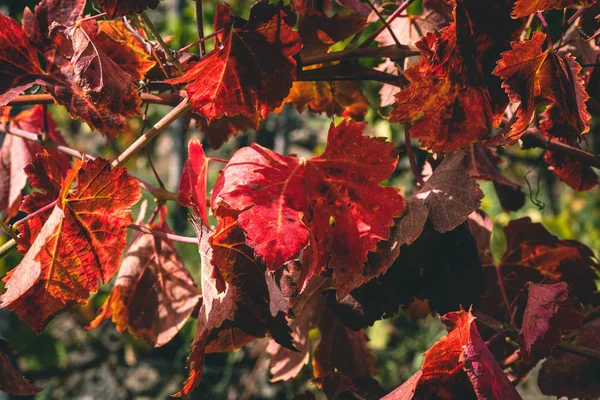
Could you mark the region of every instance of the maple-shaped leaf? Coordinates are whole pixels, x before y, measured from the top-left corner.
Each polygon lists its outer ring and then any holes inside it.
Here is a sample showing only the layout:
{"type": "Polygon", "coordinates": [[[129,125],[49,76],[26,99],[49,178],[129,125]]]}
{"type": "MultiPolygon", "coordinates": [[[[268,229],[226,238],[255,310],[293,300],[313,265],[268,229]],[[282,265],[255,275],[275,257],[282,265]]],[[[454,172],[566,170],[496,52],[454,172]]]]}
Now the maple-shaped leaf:
{"type": "Polygon", "coordinates": [[[581,4],[584,7],[588,7],[596,1],[594,0],[516,0],[513,10],[511,14],[513,18],[526,17],[534,13],[544,11],[551,9],[563,9],[572,6],[581,4]]]}
{"type": "Polygon", "coordinates": [[[33,396],[37,393],[42,391],[44,389],[34,385],[21,375],[10,362],[9,356],[12,352],[9,344],[6,340],[0,339],[0,391],[15,396],[33,396]]]}
{"type": "Polygon", "coordinates": [[[462,166],[464,155],[460,150],[446,156],[440,165],[436,168],[423,187],[409,198],[407,204],[407,213],[400,219],[396,237],[400,244],[410,244],[419,237],[427,220],[431,222],[437,231],[441,233],[450,231],[462,224],[473,211],[479,208],[481,200],[484,196],[479,187],[462,166]]]}
{"type": "MultiPolygon", "coordinates": [[[[6,135],[0,149],[0,212],[6,212],[6,216],[9,220],[17,214],[21,201],[21,193],[27,182],[25,168],[36,153],[41,153],[45,150],[43,146],[13,135],[6,135]]],[[[44,108],[38,105],[17,115],[9,120],[12,126],[31,132],[42,134],[44,129],[44,118],[47,118],[48,132],[45,132],[48,138],[58,143],[65,144],[63,137],[57,129],[54,121],[49,114],[44,117],[44,108]]],[[[54,149],[47,149],[49,153],[60,168],[66,171],[70,166],[70,158],[54,149]]]]}
{"type": "MultiPolygon", "coordinates": [[[[75,303],[85,304],[91,291],[97,291],[98,282],[107,283],[117,270],[119,261],[126,244],[126,227],[133,222],[130,213],[130,207],[140,199],[141,195],[137,180],[128,175],[124,168],[112,168],[107,160],[99,158],[92,161],[77,161],[69,172],[61,177],[59,196],[54,199],[57,203],[41,227],[39,219],[28,220],[23,226],[38,226],[39,231],[21,262],[5,281],[7,290],[1,298],[1,307],[16,311],[19,317],[40,334],[49,319],[62,309],[75,303]]],[[[38,183],[56,179],[55,172],[58,168],[47,152],[36,156],[33,168],[27,170],[33,187],[38,183]],[[47,174],[33,177],[32,173],[47,174]]],[[[47,196],[53,189],[32,197],[30,202],[25,201],[24,205],[29,209],[34,202],[47,196]]]]}
{"type": "Polygon", "coordinates": [[[327,82],[318,81],[314,82],[294,82],[289,94],[284,103],[291,102],[300,113],[307,108],[316,113],[325,113],[330,117],[335,115],[360,121],[364,120],[369,107],[368,102],[362,91],[360,84],[354,81],[349,81],[327,82]]]}
{"type": "MultiPolygon", "coordinates": [[[[107,319],[112,318],[119,332],[128,329],[135,337],[144,339],[155,347],[159,347],[169,342],[178,332],[191,315],[201,297],[199,290],[196,286],[191,275],[185,267],[172,241],[158,238],[149,234],[142,234],[132,242],[122,261],[113,290],[100,310],[97,317],[90,323],[89,328],[94,328],[107,319]]],[[[171,232],[163,219],[167,216],[162,214],[160,222],[150,226],[151,229],[167,232],[171,232]]]]}
{"type": "Polygon", "coordinates": [[[34,47],[30,44],[26,33],[16,21],[0,13],[0,75],[3,77],[0,80],[0,106],[6,105],[25,90],[37,83],[41,82],[44,74],[37,57],[37,53],[34,47]]]}
{"type": "Polygon", "coordinates": [[[561,334],[566,331],[578,329],[584,319],[580,311],[580,307],[573,299],[569,298],[568,285],[562,281],[556,283],[532,284],[529,288],[527,305],[524,312],[519,341],[523,348],[525,358],[531,358],[534,353],[537,360],[546,357],[554,347],[561,342],[561,334]]]}
{"type": "Polygon", "coordinates": [[[329,372],[339,371],[351,378],[357,378],[370,377],[374,375],[374,370],[372,358],[370,353],[366,346],[368,339],[364,331],[355,332],[347,328],[343,325],[332,315],[324,312],[321,316],[318,327],[321,334],[321,339],[313,354],[313,371],[315,378],[323,378],[329,372]]]}
{"type": "Polygon", "coordinates": [[[521,186],[506,178],[498,169],[498,165],[502,163],[502,159],[497,154],[496,150],[492,147],[483,145],[479,143],[476,143],[470,147],[465,158],[465,167],[469,175],[474,178],[480,180],[492,181],[494,185],[503,210],[508,211],[515,211],[521,208],[525,202],[525,193],[521,191],[521,186]]]}
{"type": "Polygon", "coordinates": [[[279,3],[275,5],[263,0],[253,5],[248,22],[241,29],[233,25],[236,19],[228,5],[218,4],[213,28],[220,32],[215,39],[218,45],[215,51],[189,67],[183,76],[167,81],[171,83],[187,83],[186,87],[194,112],[207,119],[209,124],[215,119],[227,116],[243,115],[251,118],[257,111],[263,119],[280,104],[289,92],[296,75],[296,62],[293,57],[302,47],[298,33],[293,31],[296,19],[290,8],[279,3]]]}
{"type": "Polygon", "coordinates": [[[51,38],[49,36],[49,29],[53,22],[67,26],[73,25],[82,16],[85,6],[86,0],[43,0],[35,6],[33,13],[30,8],[26,7],[23,13],[22,26],[28,37],[31,43],[43,51],[49,50],[53,45],[51,38]]]}
{"type": "MultiPolygon", "coordinates": [[[[544,156],[544,160],[549,167],[549,169],[574,190],[579,191],[589,191],[596,187],[598,183],[598,177],[593,168],[586,164],[573,158],[569,157],[547,150],[544,156]]],[[[578,143],[574,143],[570,146],[579,147],[578,143]]]]}
{"type": "Polygon", "coordinates": [[[270,370],[271,376],[271,382],[279,381],[281,380],[285,381],[296,377],[303,367],[309,360],[309,352],[310,348],[309,335],[310,330],[317,327],[319,320],[324,308],[325,298],[322,291],[328,286],[328,279],[316,275],[308,284],[302,295],[297,297],[292,303],[292,308],[295,318],[289,320],[289,322],[295,347],[299,351],[293,351],[280,345],[272,339],[265,350],[271,355],[270,370]]]}
{"type": "Polygon", "coordinates": [[[330,17],[325,12],[311,11],[301,17],[298,26],[298,32],[301,38],[303,46],[301,55],[304,56],[326,53],[331,46],[347,38],[365,28],[367,20],[359,15],[353,14],[346,15],[340,14],[336,14],[330,17]]]}
{"type": "Polygon", "coordinates": [[[151,49],[141,40],[146,37],[143,31],[128,28],[123,20],[109,21],[98,21],[98,30],[96,31],[95,44],[109,58],[131,77],[135,81],[143,80],[147,73],[156,65],[156,61],[151,55],[151,49]]]}
{"type": "Polygon", "coordinates": [[[546,38],[545,34],[536,32],[531,39],[521,42],[514,42],[511,50],[504,52],[493,73],[504,80],[503,85],[512,102],[520,102],[517,118],[506,137],[506,145],[514,143],[525,131],[533,118],[537,106],[547,105],[546,115],[549,120],[548,130],[554,135],[568,139],[575,139],[589,130],[589,116],[583,103],[587,96],[580,79],[572,71],[578,72],[580,68],[574,59],[568,56],[563,60],[551,49],[543,51],[542,46],[546,38]],[[554,126],[562,128],[560,133],[554,126]]]}
{"type": "Polygon", "coordinates": [[[146,8],[155,9],[158,7],[160,0],[97,0],[98,6],[102,8],[107,14],[111,18],[123,16],[134,13],[142,13],[146,8]]]}
{"type": "Polygon", "coordinates": [[[280,155],[255,144],[240,150],[234,154],[213,189],[211,205],[214,210],[225,205],[240,212],[238,222],[246,234],[246,242],[265,263],[270,270],[276,270],[286,263],[297,259],[310,242],[313,268],[302,267],[309,270],[306,280],[326,266],[333,270],[340,296],[344,296],[352,289],[367,281],[375,275],[366,275],[363,266],[369,251],[374,251],[378,242],[388,237],[393,218],[402,214],[405,201],[395,188],[380,186],[379,182],[389,178],[398,161],[393,145],[380,139],[363,136],[364,124],[345,121],[336,126],[331,126],[325,151],[321,156],[308,159],[280,155]]]}
{"type": "Polygon", "coordinates": [[[56,44],[70,63],[60,67],[64,75],[71,74],[74,81],[92,101],[95,105],[127,117],[141,114],[140,106],[141,100],[131,75],[118,65],[105,51],[111,48],[110,44],[117,47],[115,52],[128,53],[122,50],[123,46],[103,32],[95,20],[89,20],[69,27],[54,24],[50,30],[56,44]],[[104,40],[104,50],[99,45],[104,40]]]}
{"type": "Polygon", "coordinates": [[[261,121],[260,114],[256,113],[250,117],[241,114],[230,117],[226,116],[212,120],[209,124],[206,118],[200,117],[197,118],[197,126],[206,137],[210,145],[213,149],[217,149],[223,145],[231,136],[235,136],[240,132],[254,131],[258,130],[261,121]]]}
{"type": "Polygon", "coordinates": [[[448,335],[442,338],[424,353],[422,368],[401,386],[382,399],[389,400],[405,400],[426,398],[447,399],[453,399],[457,398],[466,399],[476,398],[481,400],[488,399],[521,399],[521,398],[488,349],[478,331],[471,312],[462,311],[445,314],[441,319],[448,331],[448,335]]]}
{"type": "MultiPolygon", "coordinates": [[[[598,378],[600,371],[598,360],[568,352],[553,352],[543,363],[538,376],[538,384],[542,393],[549,396],[585,399],[597,399],[600,395],[600,382],[598,378]]],[[[600,319],[595,319],[585,324],[574,339],[573,345],[588,348],[596,351],[600,351],[600,319]]]]}
{"type": "Polygon", "coordinates": [[[490,105],[485,91],[475,86],[463,86],[443,77],[437,77],[430,73],[425,72],[426,63],[422,61],[404,71],[404,75],[410,81],[410,85],[396,94],[396,100],[390,115],[390,122],[404,123],[411,122],[412,126],[410,132],[411,138],[419,138],[422,148],[436,152],[449,152],[466,147],[484,137],[488,132],[488,127],[491,123],[492,118],[490,105]]]}
{"type": "Polygon", "coordinates": [[[196,215],[200,217],[206,223],[208,223],[208,218],[206,202],[208,163],[209,159],[204,153],[201,142],[196,139],[191,139],[188,145],[188,158],[185,162],[178,190],[178,197],[179,203],[185,206],[192,207],[196,215]]]}

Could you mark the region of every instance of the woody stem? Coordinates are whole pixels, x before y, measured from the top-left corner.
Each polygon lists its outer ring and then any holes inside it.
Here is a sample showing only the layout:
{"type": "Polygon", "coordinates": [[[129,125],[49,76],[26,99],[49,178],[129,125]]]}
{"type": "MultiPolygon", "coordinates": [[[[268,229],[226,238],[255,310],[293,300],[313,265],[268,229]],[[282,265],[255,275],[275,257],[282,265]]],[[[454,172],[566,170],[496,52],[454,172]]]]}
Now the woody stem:
{"type": "Polygon", "coordinates": [[[418,170],[418,166],[417,166],[415,157],[412,149],[410,135],[410,126],[407,122],[404,125],[404,131],[405,143],[407,155],[412,172],[418,184],[422,187],[426,184],[422,177],[418,170]]]}
{"type": "Polygon", "coordinates": [[[144,23],[148,28],[160,46],[163,50],[168,61],[172,63],[179,71],[182,75],[184,69],[178,59],[173,56],[173,52],[164,41],[161,36],[157,29],[152,22],[146,13],[142,12],[140,15],[144,23]]]}

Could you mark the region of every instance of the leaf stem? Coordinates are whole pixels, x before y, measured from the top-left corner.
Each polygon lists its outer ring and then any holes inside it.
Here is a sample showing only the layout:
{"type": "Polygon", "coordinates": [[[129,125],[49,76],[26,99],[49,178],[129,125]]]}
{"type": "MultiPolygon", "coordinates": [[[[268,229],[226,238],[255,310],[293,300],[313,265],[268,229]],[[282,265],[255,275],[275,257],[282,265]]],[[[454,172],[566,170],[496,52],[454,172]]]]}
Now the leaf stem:
{"type": "Polygon", "coordinates": [[[161,36],[157,29],[152,22],[145,11],[138,15],[140,15],[144,23],[148,28],[165,53],[166,58],[170,62],[178,69],[181,74],[183,74],[183,67],[177,58],[173,57],[173,52],[164,41],[161,36]]]}
{"type": "Polygon", "coordinates": [[[51,208],[52,208],[57,204],[57,200],[54,200],[54,201],[38,209],[32,213],[17,221],[13,224],[13,227],[16,228],[24,223],[30,219],[46,211],[51,208]]]}
{"type": "Polygon", "coordinates": [[[5,243],[1,246],[0,247],[0,259],[11,253],[12,251],[16,249],[17,245],[16,241],[15,239],[11,239],[5,243]]]}
{"type": "MultiPolygon", "coordinates": [[[[54,98],[49,94],[30,94],[28,95],[21,95],[10,101],[6,106],[29,105],[37,105],[54,104],[54,98]]],[[[178,93],[164,94],[141,93],[141,99],[143,103],[167,105],[176,105],[181,101],[181,97],[178,93]]]]}
{"type": "Polygon", "coordinates": [[[135,230],[161,238],[183,243],[194,244],[198,244],[199,242],[197,237],[190,237],[177,235],[157,230],[152,229],[136,224],[132,224],[127,227],[135,230]]]}
{"type": "Polygon", "coordinates": [[[397,47],[401,47],[402,46],[400,42],[396,36],[391,26],[381,14],[379,11],[370,0],[365,0],[367,4],[371,7],[372,11],[376,14],[378,18],[382,23],[384,27],[388,30],[397,47]]]}
{"type": "Polygon", "coordinates": [[[546,36],[548,47],[551,51],[553,48],[553,42],[552,40],[550,31],[549,26],[542,12],[537,12],[536,15],[537,17],[540,21],[546,33],[546,36]]]}
{"type": "Polygon", "coordinates": [[[418,169],[416,162],[415,156],[413,152],[411,143],[410,134],[410,127],[408,123],[404,123],[404,131],[405,145],[408,159],[410,164],[411,170],[418,184],[422,187],[426,184],[422,177],[418,169]]]}
{"type": "Polygon", "coordinates": [[[398,46],[394,45],[382,46],[384,47],[348,49],[341,51],[328,53],[318,54],[301,58],[301,67],[329,62],[333,62],[361,58],[388,58],[395,59],[418,55],[422,54],[417,50],[409,46],[402,45],[398,46]]]}
{"type": "Polygon", "coordinates": [[[185,114],[190,108],[190,104],[188,98],[184,98],[180,103],[155,124],[152,128],[147,131],[113,161],[111,166],[116,167],[123,165],[127,161],[138,151],[145,147],[148,143],[162,132],[181,116],[185,114]]]}
{"type": "Polygon", "coordinates": [[[199,54],[202,59],[206,52],[204,40],[203,11],[203,7],[202,0],[196,0],[196,14],[198,34],[199,42],[198,40],[199,46],[199,54]]]}
{"type": "Polygon", "coordinates": [[[78,24],[88,21],[95,20],[106,16],[108,14],[105,12],[101,13],[96,15],[85,17],[77,21],[78,24]]]}
{"type": "Polygon", "coordinates": [[[526,149],[535,147],[545,149],[570,158],[581,162],[592,167],[600,169],[600,157],[597,155],[559,141],[552,139],[545,135],[537,128],[529,128],[521,138],[523,144],[523,148],[526,149]]]}
{"type": "MultiPolygon", "coordinates": [[[[197,44],[201,44],[204,48],[204,43],[208,40],[223,32],[223,28],[193,42],[178,50],[178,54],[180,54],[188,50],[197,44]]],[[[201,56],[202,57],[206,54],[205,50],[203,50],[203,52],[201,56]]]]}

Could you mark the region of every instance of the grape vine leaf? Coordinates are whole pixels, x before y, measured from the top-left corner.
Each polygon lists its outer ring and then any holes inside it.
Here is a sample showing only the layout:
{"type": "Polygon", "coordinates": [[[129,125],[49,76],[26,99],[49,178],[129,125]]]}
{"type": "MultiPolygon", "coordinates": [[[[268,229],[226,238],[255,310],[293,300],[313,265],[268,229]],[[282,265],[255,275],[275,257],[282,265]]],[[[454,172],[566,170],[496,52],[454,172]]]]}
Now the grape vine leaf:
{"type": "MultiPolygon", "coordinates": [[[[119,332],[128,329],[134,337],[144,339],[155,347],[159,347],[169,342],[178,332],[191,315],[201,297],[200,293],[171,240],[158,238],[149,234],[141,234],[132,242],[123,259],[112,291],[94,320],[90,322],[88,329],[94,328],[107,319],[112,318],[119,332]]],[[[166,212],[163,208],[160,217],[160,221],[149,226],[150,229],[171,233],[165,221],[166,212]]]]}
{"type": "MultiPolygon", "coordinates": [[[[0,149],[0,212],[6,212],[6,217],[10,219],[16,215],[21,204],[21,193],[27,182],[26,166],[36,153],[41,153],[45,150],[43,146],[13,135],[6,135],[0,149]]],[[[39,105],[22,112],[10,119],[11,126],[31,132],[41,134],[44,129],[44,108],[39,105]]],[[[65,144],[64,140],[51,116],[47,114],[47,120],[48,128],[47,137],[57,143],[65,144]]],[[[61,169],[66,170],[70,168],[70,158],[54,149],[47,149],[48,152],[61,169]]]]}
{"type": "Polygon", "coordinates": [[[8,355],[12,353],[9,343],[6,340],[0,339],[0,391],[4,392],[11,395],[20,396],[32,396],[41,391],[44,389],[34,385],[21,375],[10,362],[8,355]]]}
{"type": "Polygon", "coordinates": [[[191,139],[188,145],[188,158],[185,162],[178,190],[178,199],[181,205],[193,208],[195,214],[201,218],[206,223],[208,223],[207,204],[207,195],[206,197],[207,185],[208,163],[209,159],[204,153],[202,145],[200,141],[196,139],[191,139]]]}
{"type": "Polygon", "coordinates": [[[512,14],[511,14],[513,18],[526,17],[534,13],[544,11],[551,9],[563,9],[574,5],[581,4],[586,8],[595,2],[595,0],[516,0],[512,14]]]}
{"type": "Polygon", "coordinates": [[[27,36],[24,30],[11,18],[0,13],[0,74],[2,78],[0,81],[0,106],[5,105],[24,91],[34,85],[41,83],[44,73],[37,58],[37,53],[34,47],[30,44],[27,36]]]}
{"type": "Polygon", "coordinates": [[[330,126],[326,150],[321,156],[307,159],[279,155],[256,144],[242,149],[235,153],[215,185],[211,200],[212,210],[225,206],[239,211],[238,223],[247,235],[246,242],[265,263],[270,270],[276,270],[286,263],[298,259],[302,251],[310,244],[313,261],[303,265],[306,282],[326,264],[333,270],[340,296],[344,297],[349,291],[383,271],[374,271],[366,277],[363,264],[369,251],[374,251],[378,242],[389,237],[389,229],[393,222],[404,211],[404,199],[395,188],[383,187],[378,183],[391,176],[397,162],[396,152],[392,143],[385,143],[382,139],[363,136],[364,124],[345,121],[336,126],[330,126]]]}
{"type": "Polygon", "coordinates": [[[521,399],[521,398],[488,349],[478,331],[471,312],[460,311],[446,314],[440,318],[448,331],[448,335],[444,337],[424,353],[422,368],[401,386],[382,399],[389,400],[409,400],[415,398],[437,398],[442,399],[465,398],[476,398],[481,400],[490,398],[507,399],[521,399]]]}
{"type": "MultiPolygon", "coordinates": [[[[596,399],[600,394],[600,383],[597,378],[600,371],[600,366],[597,360],[579,355],[566,352],[553,352],[542,365],[538,377],[538,384],[543,394],[551,396],[586,399],[596,399]]],[[[584,347],[598,351],[600,350],[600,318],[584,324],[573,341],[573,345],[584,347]]]]}
{"type": "MultiPolygon", "coordinates": [[[[107,160],[98,158],[92,161],[76,161],[74,167],[66,173],[62,172],[59,196],[55,198],[57,202],[35,238],[20,264],[5,277],[6,291],[1,298],[1,307],[16,311],[20,318],[38,333],[42,331],[51,317],[64,308],[75,303],[85,304],[91,291],[97,291],[98,282],[107,283],[117,270],[120,257],[126,245],[127,226],[132,223],[130,207],[140,199],[141,195],[137,180],[129,176],[124,168],[112,168],[107,160]]],[[[32,185],[55,178],[53,174],[58,168],[47,152],[36,156],[33,168],[28,168],[32,185]],[[39,177],[30,175],[34,172],[47,174],[39,177]]],[[[33,201],[38,200],[48,193],[32,197],[33,201]]]]}
{"type": "Polygon", "coordinates": [[[549,132],[554,135],[568,139],[576,139],[582,134],[589,130],[589,116],[584,103],[587,95],[580,79],[572,72],[578,72],[581,68],[572,57],[568,56],[563,60],[550,49],[543,51],[542,46],[546,39],[546,34],[536,32],[531,39],[521,42],[513,42],[511,50],[504,52],[493,73],[504,80],[503,86],[512,102],[522,102],[517,113],[517,118],[507,135],[506,140],[507,145],[514,143],[525,131],[533,118],[536,107],[547,104],[548,109],[544,113],[551,122],[547,123],[549,132]],[[552,128],[555,126],[562,128],[560,132],[552,128]]]}
{"type": "Polygon", "coordinates": [[[33,13],[29,7],[25,8],[23,13],[22,26],[31,43],[43,51],[49,50],[53,45],[51,38],[49,36],[49,28],[53,22],[67,26],[72,25],[82,16],[86,1],[84,0],[43,0],[35,7],[33,13]]]}
{"type": "Polygon", "coordinates": [[[238,132],[245,132],[251,130],[258,130],[261,120],[260,115],[256,113],[249,117],[241,114],[230,117],[226,116],[212,120],[209,124],[206,118],[197,116],[197,127],[201,129],[213,149],[217,149],[223,145],[230,137],[238,134],[238,132]]]}
{"type": "Polygon", "coordinates": [[[289,92],[296,75],[296,63],[293,56],[299,52],[302,46],[299,35],[293,29],[297,18],[288,6],[270,4],[264,0],[252,5],[249,21],[241,29],[235,26],[236,17],[232,13],[230,6],[223,4],[218,4],[213,27],[219,33],[215,39],[219,46],[217,50],[189,67],[183,76],[169,80],[168,83],[187,83],[187,90],[194,112],[207,119],[209,125],[213,120],[225,116],[232,117],[240,114],[250,118],[258,111],[263,119],[280,104],[289,92]]]}
{"type": "Polygon", "coordinates": [[[146,8],[155,9],[158,7],[160,0],[97,0],[97,4],[106,12],[109,18],[119,17],[134,13],[142,13],[146,8]]]}
{"type": "Polygon", "coordinates": [[[523,321],[518,339],[524,352],[525,360],[530,359],[535,356],[537,360],[546,357],[554,347],[561,342],[561,336],[563,332],[579,329],[584,319],[579,304],[569,297],[568,286],[565,282],[534,284],[529,286],[527,305],[524,312],[523,321]]]}
{"type": "Polygon", "coordinates": [[[463,165],[464,154],[461,150],[447,155],[419,191],[411,196],[407,202],[407,210],[405,214],[399,221],[396,238],[400,245],[413,243],[420,235],[428,219],[431,223],[439,233],[449,232],[464,222],[473,211],[479,208],[483,193],[477,184],[467,173],[463,165]]]}
{"type": "MultiPolygon", "coordinates": [[[[588,191],[594,189],[598,184],[598,177],[593,168],[588,165],[570,157],[566,157],[560,154],[547,150],[544,156],[544,160],[549,167],[549,169],[574,190],[579,191],[588,191]]],[[[571,146],[575,147],[579,147],[578,143],[572,143],[571,146]]]]}

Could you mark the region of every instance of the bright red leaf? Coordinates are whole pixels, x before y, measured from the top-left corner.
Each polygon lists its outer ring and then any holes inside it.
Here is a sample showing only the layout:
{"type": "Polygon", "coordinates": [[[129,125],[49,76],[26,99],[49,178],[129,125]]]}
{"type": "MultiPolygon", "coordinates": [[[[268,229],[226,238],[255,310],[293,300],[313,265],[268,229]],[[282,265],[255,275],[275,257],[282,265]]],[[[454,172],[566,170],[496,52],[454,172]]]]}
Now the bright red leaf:
{"type": "Polygon", "coordinates": [[[516,0],[512,14],[513,18],[526,17],[534,13],[544,11],[551,9],[561,9],[576,5],[581,4],[586,8],[595,2],[595,0],[516,0]]]}
{"type": "Polygon", "coordinates": [[[393,218],[403,214],[404,200],[395,188],[383,187],[378,183],[390,176],[396,166],[397,158],[393,145],[380,139],[363,136],[364,125],[345,120],[337,127],[331,126],[325,151],[321,156],[309,159],[282,156],[255,144],[236,152],[224,170],[214,188],[211,202],[213,210],[226,206],[240,211],[238,222],[247,235],[246,242],[265,263],[270,270],[275,270],[290,261],[298,259],[302,251],[310,244],[313,268],[309,268],[308,278],[326,266],[332,269],[337,282],[338,295],[343,297],[351,290],[373,277],[364,275],[364,264],[368,251],[374,251],[378,242],[389,237],[389,231],[393,218]]]}
{"type": "Polygon", "coordinates": [[[205,223],[208,223],[207,204],[207,171],[209,159],[204,153],[201,142],[196,139],[191,139],[188,145],[188,159],[184,164],[183,170],[178,191],[178,197],[180,204],[193,208],[196,215],[202,218],[205,223]]]}
{"type": "MultiPolygon", "coordinates": [[[[17,214],[21,201],[21,193],[27,182],[27,176],[25,168],[35,154],[44,152],[43,146],[12,135],[6,135],[0,149],[0,212],[6,212],[6,216],[9,220],[17,214]]],[[[12,126],[31,132],[42,134],[44,129],[44,109],[41,105],[22,112],[10,120],[12,126]]],[[[65,144],[64,140],[50,114],[48,113],[47,118],[48,128],[47,137],[55,142],[65,144]]],[[[65,170],[69,169],[71,163],[69,157],[53,149],[47,149],[48,152],[61,169],[65,170]]]]}
{"type": "Polygon", "coordinates": [[[209,124],[215,119],[240,115],[251,117],[258,111],[263,119],[279,105],[288,94],[296,75],[296,62],[292,57],[302,49],[299,36],[293,29],[296,18],[289,7],[285,7],[280,3],[276,5],[261,0],[252,7],[249,21],[241,28],[234,27],[235,18],[229,5],[218,4],[214,24],[214,29],[221,32],[216,36],[217,50],[190,67],[183,76],[167,81],[171,83],[185,83],[194,112],[207,119],[209,124]]]}
{"type": "Polygon", "coordinates": [[[55,23],[67,26],[73,25],[82,15],[86,1],[84,0],[43,0],[35,7],[33,13],[27,6],[23,13],[22,26],[32,44],[44,51],[49,50],[52,46],[52,41],[49,35],[49,29],[53,22],[55,23]]]}
{"type": "Polygon", "coordinates": [[[554,347],[561,342],[561,334],[566,331],[578,329],[583,320],[579,305],[569,297],[567,284],[563,282],[544,284],[532,284],[529,288],[528,300],[524,313],[519,339],[526,357],[530,358],[533,354],[539,359],[546,357],[554,347]]]}
{"type": "MultiPolygon", "coordinates": [[[[91,322],[89,328],[94,328],[107,319],[112,318],[119,332],[128,329],[135,337],[144,339],[155,347],[159,347],[169,342],[178,332],[191,315],[201,297],[200,291],[196,286],[191,275],[185,267],[172,241],[158,238],[148,234],[141,234],[133,241],[126,253],[121,264],[113,290],[100,310],[96,319],[91,322]]],[[[164,220],[148,227],[164,232],[171,232],[164,220]]]]}
{"type": "MultiPolygon", "coordinates": [[[[111,169],[109,161],[98,158],[93,161],[77,161],[72,169],[66,175],[62,172],[59,195],[55,206],[40,229],[38,219],[29,220],[24,225],[36,227],[39,231],[21,262],[5,280],[7,290],[2,297],[2,306],[16,311],[19,317],[39,333],[57,312],[74,303],[86,304],[90,291],[97,291],[98,282],[107,283],[117,270],[119,261],[126,244],[126,227],[133,222],[129,208],[138,201],[141,195],[137,180],[129,176],[124,168],[111,169]]],[[[38,155],[28,172],[32,185],[48,180],[57,178],[52,171],[57,171],[57,167],[48,154],[38,155]],[[32,174],[46,172],[46,176],[32,176],[32,174]]],[[[38,196],[33,195],[30,202],[25,201],[24,205],[29,209],[34,202],[49,194],[37,192],[38,196]]]]}
{"type": "Polygon", "coordinates": [[[42,391],[43,388],[38,387],[31,383],[18,372],[12,365],[9,360],[8,355],[12,353],[9,343],[1,338],[0,340],[0,391],[4,392],[11,395],[20,396],[33,396],[37,393],[42,391]]]}

